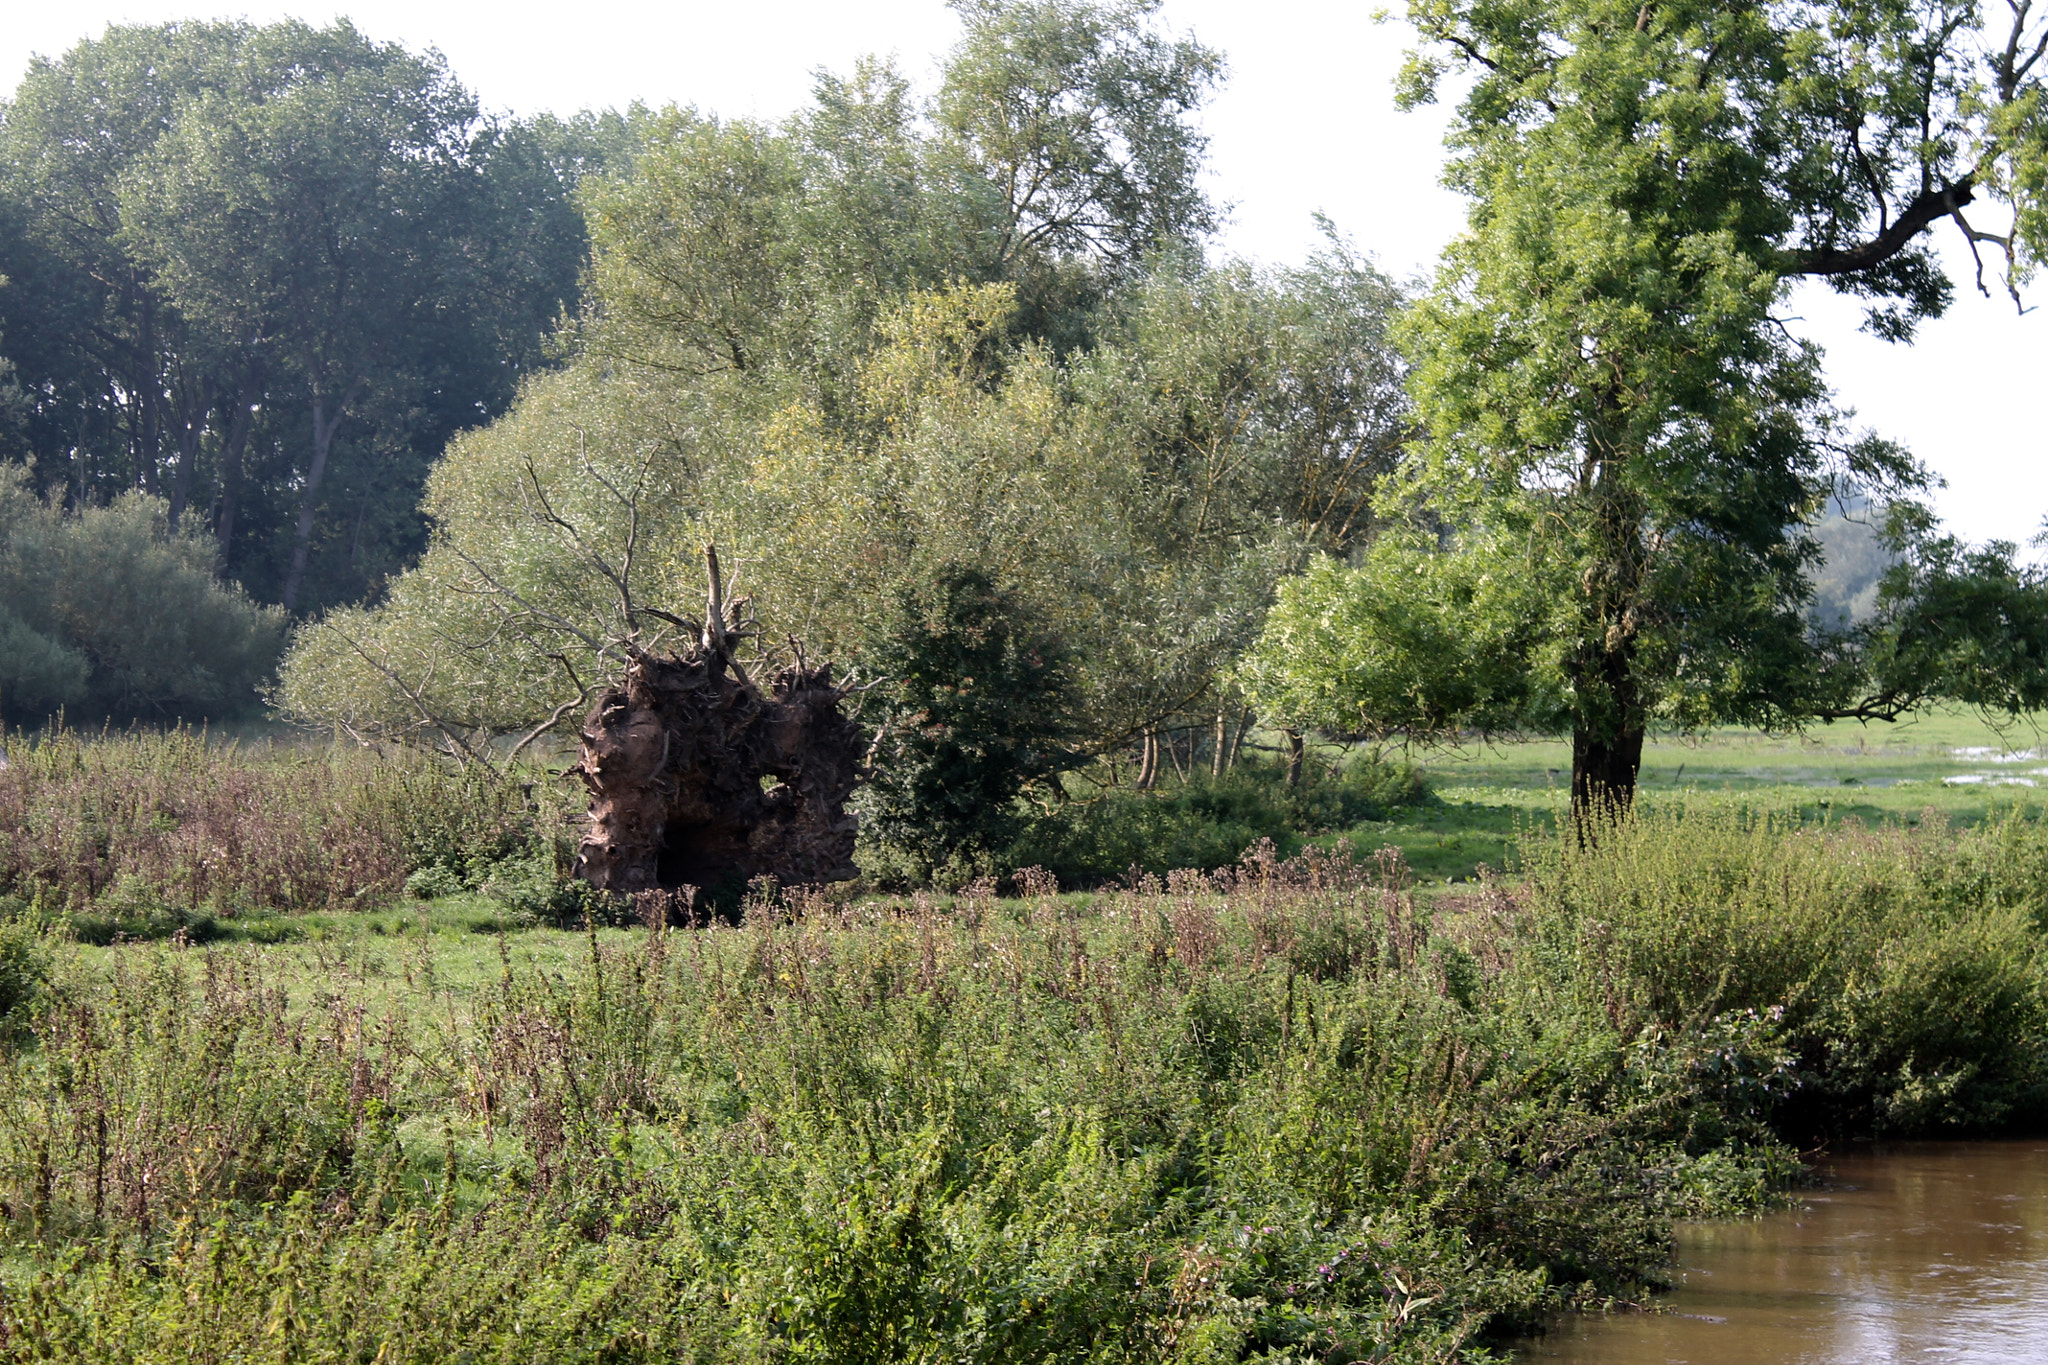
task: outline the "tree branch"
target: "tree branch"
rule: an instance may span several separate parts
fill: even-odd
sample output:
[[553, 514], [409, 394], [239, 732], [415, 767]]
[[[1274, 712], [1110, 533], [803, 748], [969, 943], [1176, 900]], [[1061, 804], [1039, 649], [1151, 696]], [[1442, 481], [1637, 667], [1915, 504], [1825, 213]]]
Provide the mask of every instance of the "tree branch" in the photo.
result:
[[1813, 251], [1788, 253], [1781, 260], [1780, 273], [1787, 275], [1830, 276], [1854, 273], [1878, 267], [1906, 248], [1916, 236], [1941, 218], [1956, 214], [1962, 207], [1974, 201], [1974, 174], [1968, 174], [1944, 188], [1927, 190], [1916, 197], [1890, 226], [1868, 241], [1846, 249], [1828, 248]]

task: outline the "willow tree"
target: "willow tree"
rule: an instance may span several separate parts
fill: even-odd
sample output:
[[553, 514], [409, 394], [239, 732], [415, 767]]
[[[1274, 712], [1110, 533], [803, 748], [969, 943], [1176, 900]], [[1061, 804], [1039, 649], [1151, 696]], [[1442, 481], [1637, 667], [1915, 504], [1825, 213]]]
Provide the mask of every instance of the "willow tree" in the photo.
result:
[[[1404, 105], [1428, 102], [1454, 67], [1468, 83], [1451, 132], [1448, 182], [1470, 198], [1469, 221], [1405, 329], [1423, 438], [1385, 509], [1418, 528], [1381, 544], [1359, 569], [1315, 574], [1287, 595], [1246, 675], [1274, 706], [1337, 729], [1446, 735], [1475, 725], [1570, 732], [1575, 806], [1630, 799], [1650, 724], [1795, 726], [1825, 717], [1889, 718], [1929, 696], [2016, 710], [2038, 703], [2047, 632], [2034, 583], [2002, 549], [1969, 560], [1908, 514], [1894, 520], [1895, 545], [1914, 566], [1893, 576], [1877, 621], [1852, 638], [1815, 633], [1804, 612], [1818, 550], [1808, 528], [1829, 496], [1853, 481], [1887, 500], [1909, 499], [1928, 477], [1906, 453], [1873, 437], [1852, 438], [1824, 383], [1819, 350], [1792, 335], [1782, 315], [1794, 282], [1813, 277], [1868, 302], [1871, 329], [1900, 342], [1951, 301], [1929, 232], [1945, 224], [1982, 254], [1977, 284], [2018, 292], [2047, 242], [2048, 140], [2039, 70], [2048, 31], [2022, 0], [1988, 29], [1976, 4], [1918, 1], [1773, 5], [1551, 0], [1508, 6], [1465, 0], [1414, 0], [1409, 15], [1425, 41], [1401, 78]], [[1960, 566], [1987, 590], [1971, 614], [1927, 611]], [[1995, 653], [2003, 669], [1950, 667]]]

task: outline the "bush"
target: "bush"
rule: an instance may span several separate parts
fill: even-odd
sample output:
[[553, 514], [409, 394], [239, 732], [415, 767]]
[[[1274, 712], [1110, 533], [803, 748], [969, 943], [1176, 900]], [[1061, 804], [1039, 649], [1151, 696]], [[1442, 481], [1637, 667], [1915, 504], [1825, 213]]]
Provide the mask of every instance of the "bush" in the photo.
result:
[[1235, 864], [1247, 850], [1265, 839], [1286, 856], [1298, 851], [1305, 839], [1388, 817], [1396, 810], [1432, 799], [1418, 769], [1360, 759], [1334, 774], [1308, 775], [1297, 787], [1287, 787], [1281, 767], [1246, 764], [1216, 779], [1201, 774], [1188, 782], [1147, 792], [1113, 788], [1094, 801], [1079, 801], [1032, 821], [1002, 858], [1008, 868], [1043, 866], [1068, 885], [1101, 885], [1138, 871], [1162, 876], [1175, 869], [1213, 870]]
[[1516, 900], [1530, 917], [1530, 951], [1562, 990], [1601, 1004], [1627, 1028], [1685, 1029], [1730, 1010], [1776, 1013], [1799, 1063], [1803, 1083], [1783, 1121], [1799, 1137], [1904, 1135], [1941, 1131], [1986, 1131], [2018, 1121], [2048, 1122], [2048, 957], [2042, 940], [2048, 924], [2034, 879], [2048, 851], [2048, 830], [2021, 815], [1958, 835], [1936, 820], [1919, 829], [1803, 829], [1766, 815], [1711, 807], [1643, 814], [1607, 829], [1587, 847], [1563, 838], [1539, 848]]
[[1787, 1133], [2008, 1131], [2030, 1121], [2048, 1040], [2040, 909], [2026, 891], [2048, 833], [2021, 820], [1974, 832], [1806, 830], [1713, 809], [1654, 816], [1530, 850], [1528, 880], [1421, 911], [1391, 860], [1377, 877], [1321, 850], [1117, 887], [1083, 906], [1039, 876], [1011, 903], [971, 888], [943, 915], [928, 897], [892, 905], [756, 896], [740, 921], [691, 932], [545, 939], [478, 972], [472, 948], [455, 990], [425, 943], [283, 950], [149, 946], [53, 955], [33, 1045], [0, 1051], [0, 1358], [269, 1359], [284, 1338], [305, 1358], [601, 1362], [1370, 1360], [1396, 1365], [1477, 1357], [1489, 1333], [1659, 1282], [1676, 1219], [1754, 1211], [1797, 1170]]
[[860, 797], [869, 874], [885, 882], [965, 882], [990, 870], [994, 859], [1015, 839], [1023, 818], [1019, 795], [1031, 784], [1051, 778], [1069, 763], [1074, 697], [1069, 663], [1059, 642], [1032, 624], [1023, 605], [978, 570], [954, 567], [942, 571], [930, 586], [903, 594], [883, 638], [871, 649], [871, 666], [888, 681], [888, 704], [874, 778]]
[[274, 667], [282, 645], [283, 613], [251, 602], [237, 586], [221, 584], [215, 576], [216, 544], [194, 522], [174, 535], [163, 500], [132, 492], [108, 506], [64, 514], [36, 499], [19, 467], [0, 466], [0, 716], [31, 723], [61, 709], [72, 717], [191, 719], [239, 715], [259, 707], [258, 688]]

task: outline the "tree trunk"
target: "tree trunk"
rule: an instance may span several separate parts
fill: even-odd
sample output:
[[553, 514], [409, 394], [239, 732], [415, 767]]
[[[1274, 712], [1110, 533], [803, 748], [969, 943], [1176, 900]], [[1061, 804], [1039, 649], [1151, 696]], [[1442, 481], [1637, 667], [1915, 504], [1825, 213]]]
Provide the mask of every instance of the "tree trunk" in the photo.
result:
[[1220, 778], [1224, 771], [1228, 746], [1228, 725], [1226, 709], [1219, 707], [1215, 720], [1211, 773], [1212, 779]]
[[1251, 727], [1253, 719], [1252, 707], [1247, 706], [1241, 711], [1231, 741], [1226, 764], [1227, 769], [1234, 770], [1240, 754], [1245, 738]]
[[142, 303], [138, 367], [147, 370], [146, 382], [140, 386], [141, 409], [137, 434], [136, 464], [143, 489], [153, 496], [159, 494], [158, 461], [160, 450], [161, 400], [162, 378], [154, 331], [154, 314], [145, 292]]
[[1598, 737], [1583, 729], [1574, 732], [1571, 804], [1575, 823], [1585, 832], [1588, 821], [1610, 820], [1626, 814], [1631, 807], [1639, 773], [1645, 731], [1636, 727], [1614, 738]]
[[232, 558], [232, 543], [238, 507], [244, 453], [253, 422], [253, 386], [242, 393], [229, 423], [222, 450], [220, 474], [220, 502], [215, 524], [215, 535], [218, 543], [219, 569], [225, 575]]
[[1139, 790], [1150, 790], [1156, 781], [1158, 764], [1158, 740], [1156, 731], [1148, 727], [1142, 733], [1139, 770], [1134, 785]]
[[1625, 473], [1640, 452], [1626, 435], [1628, 414], [1617, 389], [1603, 395], [1600, 412], [1590, 428], [1580, 487], [1592, 513], [1590, 529], [1598, 555], [1583, 577], [1589, 595], [1584, 632], [1566, 668], [1577, 704], [1570, 808], [1581, 841], [1595, 839], [1600, 824], [1626, 814], [1632, 804], [1648, 717], [1635, 664], [1636, 643], [1643, 617], [1642, 584], [1649, 551], [1642, 534], [1646, 507]]
[[857, 820], [844, 806], [863, 774], [863, 737], [841, 706], [852, 687], [833, 681], [830, 665], [810, 666], [801, 657], [760, 688], [733, 658], [728, 613], [715, 572], [704, 637], [680, 653], [656, 657], [626, 643], [630, 659], [620, 683], [601, 693], [582, 726], [579, 762], [569, 769], [591, 792], [589, 825], [577, 852], [576, 874], [600, 889], [626, 894], [695, 887], [714, 905], [733, 907], [754, 879], [767, 876], [788, 887], [852, 879]]
[[169, 492], [168, 527], [173, 536], [177, 533], [189, 502], [192, 472], [196, 463], [208, 413], [211, 408], [211, 400], [201, 405], [197, 413], [186, 413], [180, 421], [178, 436], [178, 464], [172, 475]]
[[1301, 730], [1290, 728], [1284, 731], [1287, 743], [1287, 753], [1286, 786], [1291, 789], [1299, 786], [1302, 777], [1305, 757], [1305, 742]]
[[361, 391], [361, 381], [351, 387], [348, 395], [329, 409], [324, 395], [316, 391], [312, 400], [312, 454], [295, 531], [293, 551], [280, 602], [287, 613], [295, 611], [308, 562], [311, 536], [316, 517], [318, 495], [334, 437], [348, 406]]

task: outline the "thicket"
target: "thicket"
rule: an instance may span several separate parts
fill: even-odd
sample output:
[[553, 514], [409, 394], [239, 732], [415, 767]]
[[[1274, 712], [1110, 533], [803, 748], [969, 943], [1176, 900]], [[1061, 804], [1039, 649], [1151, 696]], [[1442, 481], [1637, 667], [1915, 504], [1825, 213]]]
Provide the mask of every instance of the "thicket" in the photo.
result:
[[530, 1360], [1479, 1360], [1490, 1335], [1570, 1303], [1639, 1294], [1666, 1263], [1672, 1217], [1751, 1209], [1795, 1169], [1786, 1136], [1990, 1132], [2042, 1119], [2044, 929], [2031, 896], [2048, 838], [2020, 819], [1980, 831], [1790, 831], [1722, 814], [1537, 852], [1528, 881], [1420, 912], [1397, 867], [1255, 857], [1223, 875], [1180, 874], [1078, 902], [1036, 876], [1025, 899], [847, 905], [755, 898], [742, 925], [587, 939], [552, 966], [511, 938], [482, 984], [443, 984], [431, 947], [387, 939], [275, 948], [132, 946], [105, 953], [36, 942], [25, 1038], [0, 1056], [0, 1215], [6, 1220], [0, 1358]]
[[380, 908], [406, 893], [433, 895], [488, 888], [519, 913], [574, 920], [586, 900], [561, 879], [574, 842], [560, 783], [450, 767], [428, 756], [323, 745], [244, 747], [189, 729], [97, 735], [57, 729], [7, 738], [0, 776], [0, 910], [58, 921], [86, 940], [293, 933], [282, 915]]
[[24, 470], [0, 463], [0, 717], [30, 724], [62, 712], [78, 720], [145, 717], [159, 722], [244, 715], [261, 705], [258, 690], [275, 666], [283, 638], [283, 613], [259, 605], [215, 575], [216, 544], [202, 528], [172, 526], [164, 500], [133, 491], [108, 505], [69, 512], [45, 502], [31, 491]]
[[1802, 1081], [1778, 1112], [1780, 1130], [1803, 1140], [1950, 1131], [1982, 1133], [2048, 1121], [2048, 900], [2048, 836], [2031, 817], [2017, 815], [1960, 833], [1932, 814], [1918, 827], [1805, 829], [1770, 815], [1661, 810], [1606, 828], [1590, 849], [1568, 839], [1541, 845], [1523, 884], [1498, 892], [1494, 905], [1526, 948], [1625, 1031], [1688, 1031], [1731, 1012], [1770, 1012]]

